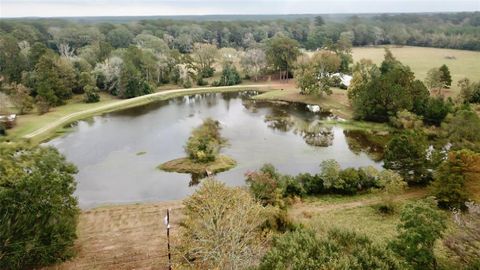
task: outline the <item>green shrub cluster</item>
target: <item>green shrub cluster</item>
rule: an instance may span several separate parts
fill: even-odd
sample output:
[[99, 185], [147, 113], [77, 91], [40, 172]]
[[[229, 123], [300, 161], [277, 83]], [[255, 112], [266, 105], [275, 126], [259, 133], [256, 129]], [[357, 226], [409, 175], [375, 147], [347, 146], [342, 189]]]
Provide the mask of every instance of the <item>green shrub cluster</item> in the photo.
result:
[[[295, 176], [283, 175], [278, 172], [271, 164], [264, 165], [259, 171], [247, 173], [246, 181], [251, 191], [257, 199], [261, 201], [264, 205], [271, 205], [283, 207], [285, 203], [283, 199], [296, 196], [299, 197], [324, 194], [336, 194], [353, 195], [359, 192], [383, 188], [388, 183], [387, 174], [372, 167], [349, 168], [341, 169], [339, 164], [334, 160], [326, 160], [320, 164], [321, 171], [317, 174], [303, 173]], [[389, 171], [392, 174], [398, 175], [396, 173]]]
[[191, 160], [203, 163], [210, 162], [215, 160], [220, 150], [222, 145], [227, 141], [221, 137], [220, 131], [221, 127], [219, 122], [209, 118], [204, 121], [202, 125], [193, 130], [192, 134], [189, 138], [187, 143], [185, 147], [185, 150]]
[[211, 85], [216, 86], [229, 86], [236, 85], [241, 83], [241, 77], [234, 65], [225, 65], [222, 72], [221, 78], [217, 81], [216, 81]]

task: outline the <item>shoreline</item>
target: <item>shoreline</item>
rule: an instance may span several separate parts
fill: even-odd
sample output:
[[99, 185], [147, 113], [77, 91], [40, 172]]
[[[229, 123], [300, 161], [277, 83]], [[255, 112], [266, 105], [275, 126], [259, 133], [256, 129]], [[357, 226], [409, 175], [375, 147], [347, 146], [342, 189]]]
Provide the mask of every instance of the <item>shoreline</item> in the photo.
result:
[[241, 91], [253, 90], [263, 92], [270, 91], [282, 86], [281, 84], [254, 84], [250, 85], [240, 85], [221, 87], [178, 88], [178, 89], [164, 90], [150, 94], [129, 99], [115, 101], [101, 106], [75, 112], [63, 116], [27, 134], [16, 137], [15, 135], [7, 135], [7, 140], [14, 141], [23, 140], [35, 145], [39, 144], [55, 137], [57, 131], [76, 121], [85, 119], [94, 116], [101, 115], [107, 113], [140, 106], [152, 103], [158, 101], [167, 100], [172, 98], [194, 94], [209, 93], [217, 93]]

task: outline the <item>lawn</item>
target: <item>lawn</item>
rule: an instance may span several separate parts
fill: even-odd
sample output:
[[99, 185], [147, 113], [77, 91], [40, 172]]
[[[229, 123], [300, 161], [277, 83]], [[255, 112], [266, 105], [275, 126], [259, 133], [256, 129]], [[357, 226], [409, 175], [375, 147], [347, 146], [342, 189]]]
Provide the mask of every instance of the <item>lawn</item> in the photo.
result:
[[[449, 68], [452, 75], [452, 90], [458, 91], [457, 82], [461, 79], [466, 77], [474, 81], [480, 81], [480, 52], [460, 50], [404, 46], [406, 47], [389, 47], [395, 57], [402, 62], [410, 67], [418, 79], [424, 80], [429, 69], [446, 64]], [[353, 49], [353, 56], [355, 63], [361, 59], [370, 59], [375, 63], [379, 64], [383, 60], [384, 54], [384, 47], [357, 47]]]
[[262, 94], [255, 97], [255, 99], [266, 100], [277, 100], [293, 102], [299, 102], [309, 104], [315, 104], [319, 105], [322, 109], [327, 110], [345, 119], [352, 119], [353, 112], [349, 104], [346, 90], [335, 88], [332, 89], [333, 92], [332, 95], [315, 96], [311, 95], [301, 95], [298, 89], [290, 84], [286, 84], [284, 89], [271, 91]]

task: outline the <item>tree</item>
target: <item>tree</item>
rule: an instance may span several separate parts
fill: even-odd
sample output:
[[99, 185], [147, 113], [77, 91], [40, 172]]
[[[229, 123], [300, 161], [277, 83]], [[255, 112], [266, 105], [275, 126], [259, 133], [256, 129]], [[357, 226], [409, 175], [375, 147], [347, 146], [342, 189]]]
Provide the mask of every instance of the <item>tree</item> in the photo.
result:
[[25, 56], [21, 54], [17, 41], [13, 36], [9, 35], [2, 35], [0, 38], [0, 75], [4, 75], [6, 80], [9, 82], [21, 82], [21, 74], [26, 65], [26, 60]]
[[384, 59], [379, 69], [377, 66], [365, 61], [354, 68], [354, 74], [351, 85], [348, 90], [348, 95], [354, 110], [355, 117], [359, 119], [369, 120], [383, 122], [388, 121], [390, 117], [395, 116], [397, 112], [405, 109], [409, 111], [417, 111], [424, 107], [424, 103], [428, 98], [429, 93], [425, 87], [420, 81], [416, 80], [413, 73], [408, 66], [402, 64], [394, 58], [390, 51], [387, 50]]
[[24, 114], [29, 112], [33, 109], [33, 105], [34, 105], [33, 99], [30, 94], [30, 89], [21, 84], [19, 84], [13, 83], [11, 86], [9, 91], [10, 99], [17, 109], [19, 114]]
[[425, 80], [425, 83], [428, 88], [432, 92], [437, 89], [439, 95], [441, 93], [441, 89], [445, 87], [445, 83], [442, 79], [443, 73], [437, 68], [432, 68], [427, 72], [427, 76]]
[[465, 103], [480, 103], [480, 82], [470, 82], [469, 78], [465, 78], [460, 80], [459, 79], [458, 86], [461, 88], [460, 95], [461, 100]]
[[193, 51], [193, 59], [197, 65], [198, 73], [204, 78], [212, 77], [215, 70], [212, 66], [214, 63], [218, 53], [217, 47], [211, 44], [207, 44], [195, 43]]
[[73, 176], [77, 171], [76, 167], [67, 161], [56, 149], [49, 147], [40, 147], [28, 148], [24, 146], [0, 145], [0, 212], [0, 269], [23, 269], [52, 264], [67, 259], [73, 255], [73, 245], [76, 238], [76, 228], [79, 211], [76, 198], [74, 194], [76, 183]]
[[253, 48], [255, 49], [251, 49], [247, 50], [241, 60], [241, 64], [243, 68], [244, 73], [248, 75], [249, 77], [254, 79], [254, 81], [257, 81], [259, 76], [262, 75], [263, 72], [267, 65], [265, 52], [261, 49]]
[[429, 98], [427, 102], [422, 115], [424, 116], [424, 122], [428, 124], [432, 124], [438, 126], [441, 124], [451, 110], [452, 105], [449, 101], [445, 101], [443, 97], [439, 96], [440, 97], [433, 97]]
[[358, 270], [365, 269], [386, 269], [384, 270], [404, 269], [403, 264], [396, 259], [391, 251], [375, 244], [367, 237], [356, 233], [338, 229], [333, 229], [327, 232], [326, 236], [321, 237], [317, 237], [314, 232], [303, 229], [298, 230], [278, 236], [273, 240], [272, 246], [262, 259], [259, 270], [276, 269], [308, 270], [319, 269], [354, 269]]
[[266, 164], [257, 172], [250, 172], [246, 174], [246, 182], [252, 195], [264, 206], [270, 205], [275, 206], [283, 209], [285, 205], [283, 201], [283, 188], [280, 181], [280, 176], [274, 167], [270, 164]]
[[312, 58], [310, 59], [303, 57], [298, 59], [295, 74], [297, 84], [302, 94], [312, 94], [316, 95], [324, 92], [328, 94], [332, 93], [330, 88], [334, 83], [330, 75], [339, 69], [341, 60], [335, 53], [327, 51], [322, 51], [314, 54]]
[[214, 82], [213, 85], [216, 86], [229, 86], [239, 84], [241, 83], [241, 78], [236, 68], [233, 64], [227, 64], [223, 67], [222, 74], [219, 80]]
[[124, 27], [120, 27], [110, 31], [106, 36], [106, 40], [115, 48], [127, 48], [132, 42], [134, 37], [130, 31]]
[[268, 40], [266, 43], [266, 52], [267, 63], [271, 66], [276, 70], [280, 72], [280, 79], [289, 79], [289, 71], [292, 69], [297, 58], [300, 53], [299, 48], [299, 44], [297, 41], [284, 36], [277, 35], [273, 38]]
[[446, 88], [450, 88], [451, 84], [452, 84], [452, 80], [450, 72], [448, 66], [447, 67], [444, 63], [439, 69], [441, 73], [441, 77], [440, 75], [441, 81]]
[[35, 68], [35, 78], [36, 84], [34, 90], [37, 96], [43, 97], [50, 106], [56, 106], [64, 104], [65, 100], [71, 97], [73, 93], [72, 91], [74, 84], [75, 73], [73, 68], [69, 61], [61, 58], [51, 51], [47, 51], [40, 59]]
[[424, 135], [410, 131], [394, 136], [388, 143], [385, 150], [384, 159], [384, 168], [398, 171], [405, 181], [410, 184], [425, 184], [429, 182], [431, 178], [431, 175], [428, 169], [427, 150], [427, 145]]
[[421, 270], [432, 269], [437, 269], [437, 265], [434, 250], [435, 242], [440, 239], [446, 227], [445, 218], [442, 213], [435, 209], [435, 203], [431, 200], [427, 201], [418, 201], [414, 203], [407, 204], [402, 211], [400, 215], [400, 223], [397, 227], [398, 234], [397, 238], [390, 243], [393, 250], [401, 256], [415, 269]]
[[120, 90], [121, 74], [123, 66], [123, 60], [118, 57], [112, 57], [107, 59], [101, 63], [97, 63], [93, 72], [96, 78], [97, 85], [100, 89], [108, 91], [111, 94], [115, 96], [119, 94]]
[[222, 146], [227, 140], [221, 136], [220, 131], [221, 127], [219, 122], [214, 120], [210, 118], [206, 118], [200, 126], [196, 128], [192, 131], [192, 134], [189, 138], [185, 147], [185, 150], [191, 160], [202, 163], [214, 161], [216, 158]]
[[182, 212], [185, 217], [182, 223], [181, 231], [182, 247], [185, 257], [194, 268], [205, 269], [235, 269], [246, 268], [256, 265], [262, 250], [262, 232], [261, 227], [266, 220], [266, 209], [256, 202], [247, 191], [241, 188], [229, 188], [223, 183], [209, 179], [203, 181], [202, 185], [196, 192], [184, 201], [184, 208]]
[[460, 151], [453, 151], [449, 153], [447, 159], [440, 165], [435, 174], [434, 182], [432, 184], [432, 193], [437, 199], [439, 207], [446, 208], [465, 209], [465, 203], [471, 198], [470, 190], [473, 189], [468, 187], [478, 185], [480, 173], [480, 154], [478, 154], [469, 150], [462, 150]]
[[121, 73], [121, 81], [119, 89], [119, 96], [122, 98], [130, 98], [144, 95], [149, 94], [153, 92], [152, 88], [145, 79], [142, 78], [141, 72], [137, 69], [135, 67], [132, 63], [124, 63]]
[[459, 150], [463, 148], [474, 150], [479, 150], [480, 140], [480, 117], [473, 111], [467, 109], [457, 110], [454, 114], [449, 114], [446, 118], [442, 125], [443, 135], [452, 145], [453, 150]]

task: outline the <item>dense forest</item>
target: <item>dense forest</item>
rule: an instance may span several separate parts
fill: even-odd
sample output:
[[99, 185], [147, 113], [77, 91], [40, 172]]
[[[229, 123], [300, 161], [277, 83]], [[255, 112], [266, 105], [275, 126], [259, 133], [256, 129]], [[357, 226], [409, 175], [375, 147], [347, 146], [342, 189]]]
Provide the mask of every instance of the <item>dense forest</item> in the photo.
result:
[[[155, 87], [165, 84], [175, 84], [187, 88], [196, 85], [220, 86], [238, 84], [242, 79], [237, 69], [241, 66], [246, 78], [257, 80], [264, 74], [279, 74], [280, 78], [291, 78], [299, 49], [314, 50], [325, 49], [338, 55], [340, 63], [328, 64], [328, 72], [351, 73], [351, 46], [395, 44], [474, 50], [480, 50], [480, 12], [466, 13], [366, 15], [288, 16], [284, 20], [274, 16], [234, 16], [237, 20], [229, 21], [222, 17], [209, 16], [193, 22], [190, 17], [147, 19], [109, 18], [61, 19], [5, 19], [0, 21], [0, 80], [2, 91], [12, 96], [21, 113], [28, 112], [35, 104], [39, 113], [48, 112], [50, 107], [61, 105], [75, 94], [84, 94], [86, 103], [99, 101], [99, 90], [124, 98], [129, 98], [151, 93]], [[293, 48], [290, 55], [281, 56], [282, 46]], [[205, 78], [210, 78], [222, 67], [221, 77], [206, 82]], [[303, 72], [303, 84], [307, 83], [312, 74]], [[324, 54], [326, 61], [338, 61]], [[337, 84], [324, 82], [324, 85], [334, 86]]]

